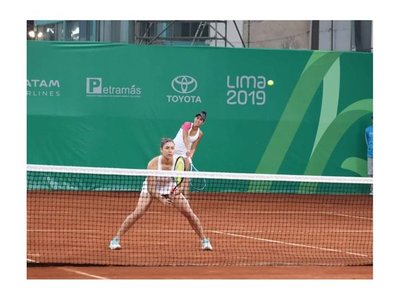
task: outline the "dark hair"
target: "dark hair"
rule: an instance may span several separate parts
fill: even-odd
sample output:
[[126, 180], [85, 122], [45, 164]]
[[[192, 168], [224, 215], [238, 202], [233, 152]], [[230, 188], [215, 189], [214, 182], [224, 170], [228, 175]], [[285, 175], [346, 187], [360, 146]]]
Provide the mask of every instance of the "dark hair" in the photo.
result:
[[170, 142], [174, 143], [173, 139], [169, 138], [162, 138], [160, 144], [160, 148], [162, 149], [165, 144], [169, 142]]
[[205, 121], [207, 117], [207, 112], [205, 111], [201, 111], [201, 112], [196, 114], [196, 117], [199, 116]]

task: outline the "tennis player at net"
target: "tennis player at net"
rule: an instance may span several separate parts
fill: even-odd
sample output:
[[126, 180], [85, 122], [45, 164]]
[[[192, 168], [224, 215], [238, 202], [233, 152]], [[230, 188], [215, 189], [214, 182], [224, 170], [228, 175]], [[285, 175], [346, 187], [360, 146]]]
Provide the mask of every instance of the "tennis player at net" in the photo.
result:
[[[122, 236], [132, 227], [137, 220], [145, 214], [153, 200], [157, 199], [166, 205], [172, 205], [187, 218], [187, 219], [197, 235], [199, 236], [202, 250], [212, 250], [212, 246], [209, 239], [205, 237], [200, 221], [193, 211], [188, 201], [178, 188], [173, 194], [169, 195], [176, 184], [172, 177], [158, 177], [148, 176], [143, 184], [141, 193], [135, 210], [127, 217], [118, 230], [116, 235], [110, 242], [108, 247], [112, 250], [121, 249], [120, 241]], [[161, 155], [153, 158], [148, 164], [148, 169], [153, 170], [172, 170], [175, 164], [177, 157], [174, 153], [175, 145], [173, 139], [162, 138], [160, 147]], [[166, 198], [165, 194], [169, 194]]]

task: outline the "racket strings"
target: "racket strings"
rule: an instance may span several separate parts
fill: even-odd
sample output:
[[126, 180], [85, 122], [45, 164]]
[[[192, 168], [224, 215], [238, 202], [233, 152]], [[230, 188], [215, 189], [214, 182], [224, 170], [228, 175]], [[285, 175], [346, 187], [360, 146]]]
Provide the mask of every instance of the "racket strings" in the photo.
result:
[[[207, 186], [206, 181], [204, 178], [190, 178], [190, 185], [193, 190], [200, 191], [204, 190], [206, 187]], [[190, 168], [191, 171], [193, 172], [200, 171], [192, 164], [194, 163], [191, 163]]]

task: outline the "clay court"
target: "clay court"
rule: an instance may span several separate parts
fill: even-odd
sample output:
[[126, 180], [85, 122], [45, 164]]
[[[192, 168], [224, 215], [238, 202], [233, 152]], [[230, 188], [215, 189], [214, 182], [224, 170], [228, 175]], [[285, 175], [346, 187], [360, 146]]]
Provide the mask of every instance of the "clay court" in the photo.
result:
[[27, 279], [372, 279], [372, 197], [365, 195], [324, 195], [323, 199], [310, 195], [266, 194], [250, 197], [239, 193], [229, 194], [193, 193], [191, 203], [214, 247], [214, 251], [202, 251], [197, 237], [185, 218], [173, 208], [154, 201], [149, 210], [122, 239], [122, 250], [114, 251], [108, 250], [108, 243], [122, 222], [135, 206], [138, 192], [97, 192], [29, 191], [27, 204], [28, 220]]

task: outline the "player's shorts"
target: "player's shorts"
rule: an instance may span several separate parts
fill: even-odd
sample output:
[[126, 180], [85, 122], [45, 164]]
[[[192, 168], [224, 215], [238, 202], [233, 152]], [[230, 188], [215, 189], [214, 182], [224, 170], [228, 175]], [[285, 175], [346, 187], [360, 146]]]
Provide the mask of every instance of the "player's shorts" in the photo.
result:
[[[175, 182], [169, 177], [157, 177], [156, 180], [156, 192], [162, 194], [169, 194], [174, 187], [175, 186]], [[148, 193], [147, 182], [147, 178], [143, 183], [142, 188], [142, 192], [144, 192]]]

